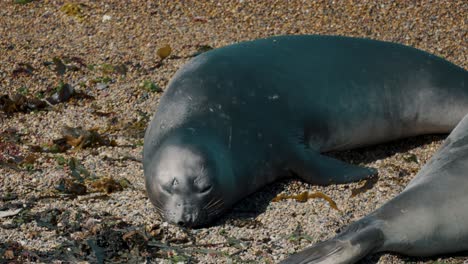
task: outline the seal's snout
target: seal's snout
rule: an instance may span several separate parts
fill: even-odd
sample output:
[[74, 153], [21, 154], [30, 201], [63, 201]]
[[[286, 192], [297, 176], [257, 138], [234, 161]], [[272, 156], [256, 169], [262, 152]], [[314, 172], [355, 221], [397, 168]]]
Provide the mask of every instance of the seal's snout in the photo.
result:
[[192, 227], [197, 226], [198, 220], [197, 214], [187, 214], [180, 218], [181, 219], [176, 220], [175, 224], [176, 224], [183, 227]]
[[174, 224], [184, 227], [194, 227], [202, 225], [206, 221], [200, 211], [200, 209], [197, 205], [193, 204], [177, 204], [177, 209], [173, 210], [169, 215], [168, 221]]
[[189, 199], [185, 199], [178, 195], [171, 195], [171, 202], [168, 202], [171, 206], [166, 207], [164, 218], [170, 223], [185, 227], [194, 228], [204, 226], [208, 224], [226, 209], [225, 202], [219, 195], [214, 195], [216, 192], [210, 187], [205, 187], [206, 190], [199, 190], [201, 193], [194, 193]]

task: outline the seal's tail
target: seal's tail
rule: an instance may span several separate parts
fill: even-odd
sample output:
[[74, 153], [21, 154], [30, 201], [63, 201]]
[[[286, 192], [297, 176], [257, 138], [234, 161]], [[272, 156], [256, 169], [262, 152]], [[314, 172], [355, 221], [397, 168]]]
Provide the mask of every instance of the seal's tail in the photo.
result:
[[359, 221], [353, 224], [342, 233], [336, 237], [326, 241], [317, 244], [291, 256], [279, 263], [282, 264], [306, 264], [304, 263], [337, 264], [354, 263], [368, 254], [372, 253], [382, 245], [384, 237], [382, 231], [375, 226], [366, 224], [361, 221]]

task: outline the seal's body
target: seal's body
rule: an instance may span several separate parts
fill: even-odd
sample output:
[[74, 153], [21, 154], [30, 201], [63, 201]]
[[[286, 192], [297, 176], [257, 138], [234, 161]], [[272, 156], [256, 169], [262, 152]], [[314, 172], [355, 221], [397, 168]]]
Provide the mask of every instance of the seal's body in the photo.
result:
[[306, 181], [315, 184], [344, 183], [361, 179], [375, 173], [373, 169], [354, 166], [320, 154], [327, 151], [347, 149], [425, 133], [448, 133], [468, 111], [468, 75], [465, 70], [431, 54], [402, 45], [365, 39], [327, 36], [283, 36], [241, 43], [209, 51], [193, 59], [176, 73], [160, 101], [157, 112], [146, 132], [144, 147], [144, 166], [148, 196], [167, 220], [191, 226], [206, 224], [240, 199], [291, 171]]
[[369, 215], [351, 225], [342, 233], [334, 238], [316, 245], [286, 259], [283, 263], [328, 263], [332, 264], [347, 263], [353, 263], [368, 254], [378, 252], [389, 251], [414, 256], [429, 256], [464, 251], [468, 251], [468, 114], [448, 137], [440, 149], [420, 171], [403, 192]]

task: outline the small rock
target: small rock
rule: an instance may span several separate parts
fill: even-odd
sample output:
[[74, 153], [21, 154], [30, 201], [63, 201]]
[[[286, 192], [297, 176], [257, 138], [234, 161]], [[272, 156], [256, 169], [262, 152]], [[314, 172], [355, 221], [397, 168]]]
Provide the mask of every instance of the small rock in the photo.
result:
[[102, 20], [102, 22], [106, 22], [110, 20], [111, 20], [112, 17], [108, 15], [103, 15]]
[[108, 84], [104, 83], [98, 83], [97, 82], [96, 87], [98, 90], [103, 90], [108, 88], [109, 86]]

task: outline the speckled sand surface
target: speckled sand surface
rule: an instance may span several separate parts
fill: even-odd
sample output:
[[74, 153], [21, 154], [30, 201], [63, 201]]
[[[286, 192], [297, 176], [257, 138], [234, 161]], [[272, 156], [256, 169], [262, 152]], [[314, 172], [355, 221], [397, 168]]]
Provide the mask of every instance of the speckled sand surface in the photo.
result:
[[[60, 9], [67, 1], [37, 0], [25, 5], [15, 4], [13, 0], [0, 0], [0, 94], [12, 94], [21, 89], [31, 95], [55, 87], [61, 79], [82, 92], [95, 96], [94, 100], [77, 100], [57, 105], [47, 111], [14, 114], [10, 118], [0, 112], [0, 132], [15, 127], [21, 134], [20, 151], [25, 155], [31, 152], [28, 145], [44, 145], [61, 136], [60, 131], [64, 125], [89, 129], [95, 127], [104, 132], [113, 117], [119, 123], [134, 123], [153, 113], [161, 93], [151, 93], [139, 86], [144, 80], [151, 80], [164, 89], [173, 74], [200, 45], [219, 47], [240, 41], [281, 34], [330, 34], [365, 37], [402, 43], [434, 53], [468, 69], [467, 41], [468, 1], [379, 1], [375, 4], [363, 4], [365, 1], [151, 1], [71, 1], [81, 4], [81, 16], [68, 15]], [[33, 220], [14, 228], [0, 228], [0, 243], [19, 242], [23, 247], [23, 254], [37, 254], [29, 260], [40, 262], [80, 261], [97, 262], [96, 255], [84, 241], [95, 236], [103, 222], [110, 218], [121, 219], [136, 229], [156, 229], [158, 234], [150, 238], [173, 248], [153, 247], [159, 258], [148, 258], [152, 262], [230, 263], [245, 262], [274, 263], [312, 243], [334, 236], [345, 225], [367, 214], [401, 191], [439, 146], [445, 136], [425, 136], [354, 151], [335, 153], [342, 159], [378, 168], [380, 181], [366, 193], [350, 198], [351, 190], [360, 184], [323, 187], [312, 186], [295, 180], [277, 182], [244, 200], [212, 227], [194, 230], [185, 230], [163, 223], [145, 196], [142, 165], [133, 158], [140, 159], [142, 150], [142, 132], [116, 129], [107, 133], [118, 143], [118, 147], [105, 146], [58, 154], [40, 153], [32, 168], [17, 171], [0, 165], [0, 196], [13, 193], [19, 197], [10, 201], [0, 200], [1, 207], [14, 203], [27, 203], [33, 198], [52, 194], [60, 178], [69, 177], [69, 168], [58, 164], [58, 160], [74, 157], [98, 177], [126, 178], [133, 186], [99, 200], [89, 198], [100, 194], [90, 194], [73, 199], [63, 198], [40, 199], [30, 210], [33, 215], [56, 207], [61, 212], [76, 216], [80, 221], [70, 234], [59, 219], [57, 228], [41, 227]], [[128, 69], [127, 75], [107, 74], [91, 67], [83, 67], [75, 72], [67, 72], [62, 78], [43, 63], [55, 57], [80, 57], [86, 65], [125, 64]], [[468, 257], [450, 257], [423, 259], [381, 254], [368, 257], [362, 263], [467, 263]], [[341, 211], [334, 210], [324, 200], [316, 199], [301, 203], [291, 200], [274, 203], [270, 200], [279, 193], [297, 194], [305, 190], [324, 192], [336, 202]], [[32, 75], [13, 76], [13, 71], [21, 63], [28, 63], [35, 68]], [[160, 65], [156, 50], [166, 44], [172, 46], [172, 55]], [[21, 259], [13, 249], [0, 248], [0, 262]], [[144, 250], [124, 253], [120, 261], [127, 262], [133, 253], [135, 262], [145, 262]], [[109, 77], [112, 81], [106, 86], [97, 86], [93, 80], [100, 77]], [[298, 241], [290, 238], [299, 229], [305, 238]], [[2, 226], [12, 222], [12, 217], [0, 218]], [[109, 116], [96, 116], [96, 109], [104, 113], [114, 113]], [[174, 248], [185, 248], [184, 254]]]

